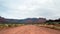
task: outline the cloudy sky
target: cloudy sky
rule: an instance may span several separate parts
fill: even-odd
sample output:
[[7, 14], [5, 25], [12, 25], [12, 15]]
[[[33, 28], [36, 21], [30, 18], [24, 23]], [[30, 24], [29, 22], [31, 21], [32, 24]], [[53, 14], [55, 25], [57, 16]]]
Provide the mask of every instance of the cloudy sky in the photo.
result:
[[49, 19], [53, 19], [60, 18], [60, 0], [0, 0], [0, 16], [7, 18], [19, 19], [30, 18], [37, 18], [41, 17]]

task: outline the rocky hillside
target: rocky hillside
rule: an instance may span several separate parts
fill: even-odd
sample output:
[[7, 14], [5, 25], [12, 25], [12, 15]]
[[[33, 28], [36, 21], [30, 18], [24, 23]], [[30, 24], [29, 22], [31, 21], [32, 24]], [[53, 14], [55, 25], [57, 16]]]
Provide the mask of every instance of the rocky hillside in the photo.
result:
[[46, 19], [44, 18], [29, 18], [23, 19], [17, 20], [19, 19], [8, 19], [1, 17], [0, 18], [0, 23], [42, 23], [46, 22]]

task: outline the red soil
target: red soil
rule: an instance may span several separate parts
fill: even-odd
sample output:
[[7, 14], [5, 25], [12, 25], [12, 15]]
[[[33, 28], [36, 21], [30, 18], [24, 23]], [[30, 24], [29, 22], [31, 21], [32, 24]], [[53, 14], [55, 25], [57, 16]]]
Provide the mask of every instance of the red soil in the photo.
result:
[[33, 25], [25, 25], [27, 26], [23, 26], [12, 28], [7, 29], [3, 30], [0, 31], [0, 34], [60, 34], [60, 31], [55, 30], [47, 28], [37, 26]]

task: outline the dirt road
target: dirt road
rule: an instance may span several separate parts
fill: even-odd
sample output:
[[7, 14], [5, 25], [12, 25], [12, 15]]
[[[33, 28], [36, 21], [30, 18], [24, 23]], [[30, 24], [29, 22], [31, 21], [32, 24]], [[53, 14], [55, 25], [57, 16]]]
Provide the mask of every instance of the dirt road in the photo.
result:
[[47, 28], [35, 26], [36, 25], [25, 25], [27, 26], [23, 26], [12, 28], [7, 29], [3, 30], [0, 31], [0, 34], [60, 34], [60, 31], [55, 30]]

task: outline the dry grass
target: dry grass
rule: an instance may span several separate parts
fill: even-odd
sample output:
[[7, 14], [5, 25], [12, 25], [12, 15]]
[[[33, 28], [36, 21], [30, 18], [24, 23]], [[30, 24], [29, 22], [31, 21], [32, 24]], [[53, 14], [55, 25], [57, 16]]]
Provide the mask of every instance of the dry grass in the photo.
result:
[[7, 28], [16, 27], [24, 25], [35, 25], [40, 27], [44, 27], [53, 29], [60, 30], [60, 24], [55, 25], [51, 25], [43, 24], [0, 24], [0, 30]]
[[60, 30], [60, 24], [56, 25], [51, 25], [41, 24], [37, 26], [49, 28], [53, 29]]

